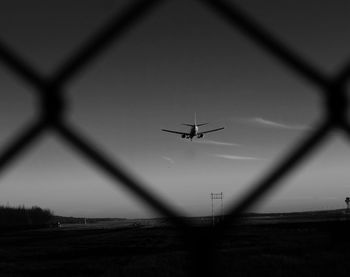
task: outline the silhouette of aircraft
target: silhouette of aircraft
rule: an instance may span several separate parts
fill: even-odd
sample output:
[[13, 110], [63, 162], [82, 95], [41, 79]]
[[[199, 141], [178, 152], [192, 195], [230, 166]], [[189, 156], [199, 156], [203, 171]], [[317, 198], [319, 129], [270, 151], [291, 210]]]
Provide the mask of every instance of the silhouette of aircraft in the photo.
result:
[[195, 137], [199, 138], [203, 138], [204, 136], [204, 134], [217, 131], [224, 129], [224, 127], [219, 128], [205, 131], [199, 132], [199, 127], [205, 125], [209, 124], [207, 123], [196, 124], [196, 115], [195, 113], [194, 124], [189, 124], [185, 123], [181, 125], [183, 125], [191, 127], [190, 131], [188, 132], [172, 131], [174, 130], [160, 129], [163, 131], [176, 134], [180, 134], [182, 138], [190, 139], [191, 140]]

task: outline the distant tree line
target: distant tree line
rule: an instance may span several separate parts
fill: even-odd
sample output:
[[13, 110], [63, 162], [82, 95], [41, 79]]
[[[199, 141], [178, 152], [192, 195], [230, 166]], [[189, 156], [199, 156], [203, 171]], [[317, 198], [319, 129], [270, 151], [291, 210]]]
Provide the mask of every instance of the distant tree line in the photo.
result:
[[34, 206], [30, 208], [26, 208], [23, 206], [16, 207], [0, 206], [0, 227], [29, 226], [35, 226], [47, 224], [52, 221], [54, 217], [53, 213], [49, 210], [40, 208], [41, 207]]

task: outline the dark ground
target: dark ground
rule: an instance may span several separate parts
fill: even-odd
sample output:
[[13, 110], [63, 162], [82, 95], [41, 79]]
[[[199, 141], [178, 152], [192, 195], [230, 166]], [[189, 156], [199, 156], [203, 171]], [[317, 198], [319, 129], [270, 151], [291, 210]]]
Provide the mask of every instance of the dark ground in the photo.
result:
[[[19, 231], [5, 231], [0, 233], [0, 276], [185, 276], [192, 261], [175, 228], [169, 226], [160, 220], [127, 221], [114, 225], [109, 221], [96, 225], [69, 225], [59, 228]], [[219, 251], [219, 264], [216, 268], [221, 268], [225, 276], [350, 276], [350, 214], [339, 211], [317, 213], [279, 214], [261, 216], [257, 215], [247, 216], [239, 226], [225, 235]]]

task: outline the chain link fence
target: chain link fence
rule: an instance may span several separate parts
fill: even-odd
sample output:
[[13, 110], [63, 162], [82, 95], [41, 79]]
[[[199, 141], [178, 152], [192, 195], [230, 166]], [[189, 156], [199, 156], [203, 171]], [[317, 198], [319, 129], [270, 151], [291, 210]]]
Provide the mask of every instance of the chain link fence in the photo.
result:
[[240, 214], [248, 209], [274, 188], [281, 185], [281, 181], [322, 145], [332, 132], [339, 131], [350, 137], [350, 127], [346, 117], [347, 109], [346, 83], [350, 74], [350, 62], [345, 63], [342, 69], [334, 76], [329, 76], [314, 67], [296, 54], [285, 44], [273, 36], [262, 26], [232, 3], [224, 0], [191, 0], [197, 1], [208, 7], [213, 12], [213, 16], [219, 16], [229, 25], [239, 30], [256, 44], [296, 73], [306, 81], [312, 83], [317, 86], [324, 103], [321, 123], [309, 133], [291, 149], [259, 180], [251, 186], [251, 190], [236, 203], [232, 204], [225, 215], [225, 219], [214, 228], [201, 228], [193, 226], [161, 199], [155, 196], [145, 188], [142, 181], [137, 179], [117, 162], [101, 151], [94, 142], [74, 128], [66, 118], [66, 109], [67, 103], [64, 88], [75, 76], [114, 41], [121, 40], [123, 34], [132, 28], [151, 11], [167, 0], [139, 0], [129, 4], [122, 13], [117, 15], [88, 40], [86, 44], [76, 53], [66, 58], [66, 62], [49, 77], [42, 76], [29, 64], [13, 53], [4, 41], [0, 41], [0, 60], [4, 64], [24, 81], [35, 88], [35, 92], [41, 104], [36, 119], [30, 123], [9, 143], [2, 148], [0, 158], [0, 173], [4, 172], [7, 167], [46, 132], [53, 132], [70, 147], [90, 161], [100, 170], [109, 175], [115, 180], [115, 184], [122, 185], [134, 195], [170, 221], [178, 228], [193, 260], [191, 276], [217, 275], [216, 259], [218, 255], [216, 247], [226, 230], [238, 221]]

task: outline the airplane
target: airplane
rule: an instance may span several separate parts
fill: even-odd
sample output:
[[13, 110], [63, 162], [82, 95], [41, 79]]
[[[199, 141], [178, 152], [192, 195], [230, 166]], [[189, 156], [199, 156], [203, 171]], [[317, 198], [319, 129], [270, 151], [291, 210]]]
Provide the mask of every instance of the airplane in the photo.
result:
[[181, 125], [183, 125], [191, 127], [190, 131], [188, 132], [172, 131], [174, 130], [160, 129], [163, 131], [171, 133], [180, 134], [182, 138], [190, 139], [192, 142], [193, 137], [202, 138], [204, 137], [204, 134], [217, 131], [224, 129], [224, 127], [219, 128], [205, 131], [201, 132], [199, 132], [199, 127], [202, 126], [209, 124], [207, 123], [196, 124], [196, 115], [195, 113], [194, 124], [189, 124], [185, 123]]

